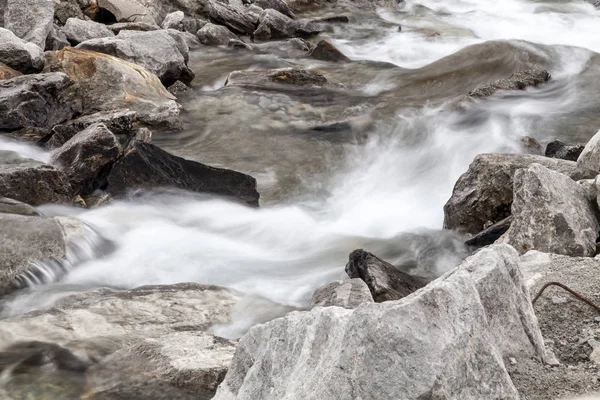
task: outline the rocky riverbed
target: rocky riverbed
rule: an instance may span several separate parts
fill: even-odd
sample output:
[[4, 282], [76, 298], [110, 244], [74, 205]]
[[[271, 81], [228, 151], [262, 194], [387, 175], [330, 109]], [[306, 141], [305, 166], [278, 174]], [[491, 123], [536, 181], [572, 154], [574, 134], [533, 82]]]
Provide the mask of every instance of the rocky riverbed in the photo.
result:
[[332, 0], [0, 0], [0, 400], [333, 399], [567, 399], [600, 396], [600, 140], [600, 11], [598, 2], [509, 0], [494, 5], [482, 0]]

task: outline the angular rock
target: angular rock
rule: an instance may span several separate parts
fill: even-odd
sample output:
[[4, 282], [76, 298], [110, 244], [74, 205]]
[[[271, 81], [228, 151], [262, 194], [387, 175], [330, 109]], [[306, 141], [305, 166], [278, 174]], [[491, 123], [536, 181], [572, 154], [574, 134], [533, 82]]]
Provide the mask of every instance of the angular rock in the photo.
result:
[[350, 254], [348, 262], [345, 268], [346, 272], [350, 278], [358, 278], [363, 280], [367, 284], [375, 302], [382, 302], [402, 299], [417, 290], [427, 285], [428, 280], [421, 277], [409, 275], [399, 270], [394, 266], [363, 250], [355, 250]]
[[299, 37], [304, 38], [313, 36], [318, 34], [322, 31], [318, 24], [308, 21], [295, 21], [283, 14], [273, 9], [267, 9], [259, 16], [259, 24], [253, 34], [253, 38], [260, 40], [266, 40], [292, 38]]
[[52, 164], [66, 173], [73, 189], [79, 194], [89, 194], [106, 184], [107, 169], [118, 159], [122, 150], [119, 142], [115, 135], [102, 123], [92, 125], [76, 135], [52, 153]]
[[230, 48], [238, 49], [253, 50], [252, 46], [239, 39], [231, 39], [226, 45]]
[[118, 23], [106, 26], [107, 28], [117, 35], [121, 30], [140, 31], [145, 32], [148, 31], [154, 31], [162, 29], [158, 25], [154, 24], [150, 24], [141, 22], [124, 22], [122, 23]]
[[566, 144], [559, 140], [555, 140], [547, 144], [545, 151], [545, 156], [548, 157], [562, 159], [572, 161], [576, 161], [584, 149], [584, 145], [570, 145]]
[[0, 130], [10, 131], [28, 127], [50, 128], [71, 118], [79, 111], [76, 104], [65, 93], [65, 89], [69, 87], [71, 83], [69, 77], [62, 73], [46, 73], [42, 74], [20, 76], [0, 82]]
[[600, 227], [593, 208], [587, 197], [586, 191], [569, 177], [538, 164], [533, 164], [527, 168], [518, 170], [514, 177], [514, 200], [512, 204], [513, 223], [500, 242], [512, 244], [521, 254], [531, 250], [574, 256], [594, 256], [596, 251], [596, 241]]
[[598, 131], [588, 142], [579, 156], [577, 160], [577, 168], [582, 177], [595, 177], [600, 171], [600, 131]]
[[[179, 51], [183, 57], [186, 64], [187, 65], [189, 58], [190, 47], [199, 47], [200, 44], [196, 35], [172, 29], [166, 30], [167, 34], [173, 38], [177, 42], [177, 47]], [[189, 72], [193, 75], [193, 72], [190, 70]]]
[[374, 301], [369, 288], [362, 279], [347, 279], [349, 280], [336, 281], [320, 287], [313, 293], [311, 308], [318, 307], [328, 307], [332, 306], [341, 307], [349, 309], [353, 309], [364, 303], [371, 303]]
[[13, 78], [22, 75], [21, 73], [11, 68], [4, 64], [0, 63], [0, 80], [4, 80]]
[[322, 75], [316, 72], [290, 68], [281, 68], [283, 69], [263, 70], [258, 70], [236, 71], [230, 73], [225, 84], [227, 86], [247, 86], [249, 87], [278, 84], [302, 86], [312, 85], [321, 86], [327, 84], [327, 79]]
[[156, 76], [145, 69], [136, 65], [112, 56], [85, 50], [70, 48], [66, 48], [60, 51], [47, 54], [46, 70], [63, 72], [69, 76], [74, 83], [66, 91], [71, 99], [78, 99], [83, 106], [83, 114], [87, 115], [102, 112], [110, 112], [121, 111], [125, 109], [136, 113], [136, 121], [147, 125], [170, 129], [181, 129], [181, 122], [179, 118], [179, 107], [172, 96], [164, 87]]
[[236, 40], [239, 38], [237, 36], [224, 26], [207, 23], [197, 33], [198, 38], [202, 44], [212, 46], [224, 46], [228, 44], [230, 40]]
[[54, 0], [54, 19], [56, 23], [62, 26], [66, 24], [67, 20], [70, 18], [75, 18], [80, 20], [84, 20], [85, 16], [82, 10], [82, 5], [80, 5], [78, 1], [74, 0]]
[[217, 24], [225, 26], [236, 34], [251, 34], [256, 29], [254, 22], [250, 16], [246, 15], [245, 10], [241, 6], [237, 7], [214, 0], [208, 0], [208, 6], [209, 14], [211, 21]]
[[472, 98], [484, 98], [489, 97], [499, 91], [519, 90], [523, 90], [529, 87], [536, 87], [550, 80], [551, 76], [548, 71], [539, 69], [532, 69], [530, 70], [520, 71], [513, 74], [507, 79], [502, 79], [489, 84], [480, 86], [469, 92], [468, 96]]
[[67, 40], [67, 36], [62, 32], [58, 26], [54, 25], [48, 36], [46, 41], [46, 45], [45, 49], [48, 51], [57, 51], [62, 49], [71, 45], [69, 41]]
[[34, 44], [43, 49], [45, 45], [47, 37], [53, 26], [54, 14], [54, 4], [53, 0], [7, 0], [6, 8], [4, 14], [4, 27], [12, 32], [21, 39]]
[[273, 9], [284, 15], [285, 15], [293, 19], [295, 18], [295, 15], [284, 0], [255, 0], [253, 4], [259, 7], [264, 10]]
[[183, 22], [185, 15], [183, 11], [177, 11], [171, 13], [166, 16], [161, 25], [162, 29], [170, 29], [183, 30]]
[[0, 28], [0, 62], [22, 73], [30, 73], [39, 72], [44, 66], [43, 54], [42, 49], [33, 43], [29, 43], [19, 38], [13, 33], [6, 29]]
[[141, 32], [131, 31], [121, 31], [117, 37], [88, 40], [78, 45], [77, 48], [108, 54], [139, 65], [158, 76], [161, 81], [165, 86], [169, 86], [178, 80], [189, 83], [193, 80], [195, 74], [187, 67], [185, 57], [176, 41], [167, 31], [160, 31]]
[[512, 222], [512, 216], [510, 216], [488, 227], [482, 231], [465, 241], [465, 245], [478, 248], [486, 246], [492, 244], [502, 236], [509, 228]]
[[10, 198], [0, 197], [0, 213], [11, 214], [15, 214], [27, 216], [41, 216], [40, 212], [35, 208], [27, 204]]
[[208, 23], [209, 22], [203, 19], [189, 18], [185, 18], [182, 22], [183, 29], [184, 31], [189, 33], [196, 34], [202, 27]]
[[325, 40], [320, 40], [310, 53], [310, 57], [320, 60], [327, 61], [349, 61], [349, 58], [347, 57], [339, 50], [332, 44]]
[[174, 84], [167, 88], [167, 89], [172, 95], [176, 96], [176, 97], [184, 94], [190, 91], [192, 89], [191, 88], [180, 81], [178, 81], [174, 83]]
[[549, 158], [541, 156], [512, 154], [481, 154], [476, 157], [467, 170], [458, 180], [454, 187], [452, 195], [444, 207], [444, 228], [456, 230], [467, 233], [476, 234], [484, 230], [486, 226], [501, 221], [510, 215], [510, 208], [513, 198], [513, 177], [516, 170], [527, 167], [534, 163], [538, 163], [546, 167], [569, 176], [577, 176], [576, 164], [569, 161]]
[[62, 31], [66, 36], [71, 45], [75, 46], [87, 40], [109, 37], [113, 37], [116, 35], [103, 24], [92, 21], [86, 21], [74, 18], [69, 18], [62, 30]]
[[212, 194], [229, 198], [254, 206], [258, 206], [259, 195], [256, 189], [256, 181], [253, 177], [234, 171], [212, 167], [172, 155], [151, 144], [136, 142], [132, 150], [117, 162], [113, 167], [108, 178], [108, 192], [114, 196], [125, 195], [128, 190], [139, 188], [149, 188], [172, 187], [202, 193]]
[[151, 14], [149, 10], [141, 3], [136, 0], [97, 0], [97, 6], [110, 12], [115, 18], [117, 22], [139, 22], [154, 25], [158, 25], [155, 19]]

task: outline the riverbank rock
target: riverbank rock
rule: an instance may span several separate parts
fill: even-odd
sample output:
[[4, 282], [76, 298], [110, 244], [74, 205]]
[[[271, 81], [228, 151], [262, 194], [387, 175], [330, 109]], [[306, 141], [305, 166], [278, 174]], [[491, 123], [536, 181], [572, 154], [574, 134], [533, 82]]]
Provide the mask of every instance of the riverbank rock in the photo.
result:
[[363, 250], [355, 250], [350, 254], [348, 263], [345, 268], [346, 272], [350, 278], [358, 278], [363, 280], [367, 285], [375, 301], [380, 302], [398, 300], [427, 285], [428, 280], [417, 276], [412, 276], [401, 271], [392, 265]]
[[144, 23], [152, 25], [157, 25], [157, 22], [148, 9], [141, 3], [136, 0], [97, 0], [97, 7], [108, 11], [113, 15], [116, 20], [115, 22], [129, 22]]
[[348, 279], [330, 283], [320, 287], [313, 293], [312, 299], [311, 308], [318, 307], [328, 307], [332, 306], [341, 307], [349, 309], [353, 309], [364, 303], [371, 303], [374, 301], [368, 286], [362, 279]]
[[40, 48], [44, 49], [47, 37], [53, 26], [54, 12], [54, 4], [53, 0], [7, 0], [6, 7], [4, 13], [4, 27], [12, 32], [17, 36], [27, 42], [31, 42]]
[[310, 53], [310, 57], [320, 60], [325, 61], [335, 61], [333, 62], [342, 61], [349, 61], [349, 58], [345, 56], [342, 52], [329, 42], [325, 40], [320, 40]]
[[0, 63], [0, 80], [4, 80], [12, 78], [23, 75], [21, 73], [17, 71], [2, 63]]
[[499, 241], [513, 245], [519, 252], [524, 253], [531, 250], [574, 256], [594, 256], [596, 251], [596, 240], [600, 226], [596, 218], [594, 210], [585, 190], [568, 176], [550, 170], [538, 164], [533, 164], [527, 168], [519, 170], [514, 175], [514, 199], [512, 205], [512, 213], [513, 221], [509, 229]]
[[110, 112], [121, 111], [125, 109], [136, 113], [136, 121], [146, 125], [166, 129], [181, 129], [181, 122], [179, 118], [179, 107], [172, 96], [164, 87], [157, 77], [144, 68], [112, 56], [86, 50], [70, 48], [66, 48], [60, 51], [46, 53], [46, 70], [62, 72], [71, 78], [73, 84], [65, 91], [71, 99], [77, 99], [83, 106], [83, 114], [87, 115], [102, 112]]
[[214, 0], [208, 0], [208, 12], [211, 21], [217, 24], [225, 26], [233, 32], [237, 34], [252, 34], [256, 28], [254, 22], [241, 5], [238, 6]]
[[296, 21], [285, 15], [273, 9], [267, 9], [260, 14], [258, 26], [254, 32], [253, 37], [259, 40], [270, 40], [277, 39], [294, 38], [298, 37], [305, 38], [317, 35], [322, 31], [318, 25], [310, 21]]
[[198, 38], [202, 44], [212, 46], [227, 46], [230, 40], [238, 40], [238, 37], [225, 26], [217, 25], [210, 23], [206, 23], [197, 33]]
[[489, 97], [500, 91], [519, 90], [523, 90], [530, 87], [536, 87], [550, 80], [551, 77], [548, 71], [540, 69], [531, 69], [529, 70], [519, 71], [513, 74], [507, 79], [501, 79], [486, 85], [480, 86], [468, 93], [468, 96], [472, 98], [484, 98]]
[[513, 154], [481, 154], [476, 157], [467, 170], [458, 180], [454, 187], [452, 195], [444, 207], [444, 228], [460, 231], [466, 233], [477, 234], [490, 225], [499, 222], [510, 215], [510, 209], [513, 199], [513, 177], [516, 170], [527, 167], [534, 163], [538, 163], [552, 170], [571, 176], [577, 176], [577, 165], [573, 162], [533, 155]]
[[172, 155], [151, 144], [136, 142], [131, 150], [125, 156], [115, 163], [108, 178], [108, 192], [114, 196], [123, 196], [130, 190], [140, 188], [150, 189], [154, 188], [169, 187], [226, 197], [253, 206], [259, 206], [259, 195], [256, 189], [256, 181], [253, 177], [234, 171], [209, 166]]
[[595, 177], [600, 171], [600, 131], [598, 131], [588, 142], [579, 156], [577, 160], [577, 167], [582, 177]]
[[545, 156], [548, 157], [562, 159], [572, 161], [576, 161], [584, 149], [584, 145], [570, 145], [566, 144], [559, 140], [555, 140], [547, 144], [545, 151]]
[[107, 37], [113, 37], [116, 35], [103, 24], [92, 21], [86, 21], [75, 18], [69, 18], [64, 26], [61, 30], [65, 35], [71, 45], [75, 46], [85, 41], [95, 39]]
[[0, 28], [0, 62], [22, 73], [31, 73], [38, 72], [44, 67], [44, 62], [42, 49], [33, 43], [29, 43], [19, 38], [12, 32], [6, 29]]
[[48, 36], [46, 41], [46, 45], [45, 49], [48, 51], [57, 51], [62, 49], [71, 45], [66, 36], [60, 29], [58, 26], [54, 25], [54, 26]]
[[169, 14], [165, 17], [161, 24], [161, 27], [166, 30], [167, 29], [174, 29], [183, 31], [183, 22], [185, 15], [183, 11], [177, 11]]
[[296, 17], [289, 7], [286, 1], [282, 0], [256, 0], [252, 3], [264, 10], [273, 9], [286, 16], [293, 19]]
[[40, 212], [35, 208], [28, 204], [12, 199], [4, 197], [0, 197], [0, 213], [11, 214], [15, 214], [27, 216], [41, 216]]

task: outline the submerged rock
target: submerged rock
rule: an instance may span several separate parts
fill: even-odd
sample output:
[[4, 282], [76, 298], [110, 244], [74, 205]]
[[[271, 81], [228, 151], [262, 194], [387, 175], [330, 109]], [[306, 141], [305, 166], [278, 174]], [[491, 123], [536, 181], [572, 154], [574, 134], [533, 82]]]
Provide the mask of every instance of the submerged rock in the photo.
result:
[[336, 281], [320, 287], [313, 293], [311, 308], [318, 307], [328, 307], [332, 306], [341, 307], [349, 309], [353, 309], [364, 303], [373, 303], [373, 298], [369, 288], [362, 279], [347, 279], [349, 280]]
[[61, 30], [66, 36], [71, 45], [75, 46], [83, 42], [88, 40], [114, 36], [116, 35], [104, 25], [93, 21], [86, 21], [74, 18], [69, 18], [66, 22], [65, 26]]
[[555, 140], [547, 144], [545, 151], [545, 156], [548, 157], [562, 159], [572, 161], [576, 161], [584, 149], [584, 145], [570, 145], [566, 144], [559, 140]]
[[530, 70], [520, 71], [513, 74], [507, 79], [503, 79], [484, 85], [478, 87], [469, 93], [468, 96], [474, 98], [484, 98], [489, 97], [499, 91], [518, 90], [523, 90], [529, 87], [536, 87], [550, 80], [550, 75], [548, 71], [540, 69], [532, 69]]
[[33, 43], [29, 43], [19, 38], [12, 32], [6, 29], [0, 28], [0, 62], [5, 64], [11, 68], [23, 73], [31, 73], [38, 72], [44, 67], [44, 62], [42, 49]]
[[325, 40], [320, 40], [310, 53], [310, 57], [320, 60], [327, 61], [349, 61], [349, 58], [347, 57], [339, 50], [332, 44]]
[[279, 84], [303, 86], [310, 85], [321, 86], [327, 84], [327, 80], [324, 76], [317, 72], [290, 68], [284, 68], [282, 69], [235, 71], [230, 73], [225, 84], [227, 86], [235, 85], [236, 86], [249, 86], [249, 87], [266, 85]]
[[198, 38], [202, 44], [212, 46], [223, 46], [228, 45], [230, 40], [238, 40], [238, 37], [225, 26], [217, 25], [210, 23], [206, 23], [197, 33]]
[[291, 38], [300, 37], [304, 38], [313, 36], [319, 34], [322, 30], [319, 25], [309, 21], [295, 21], [289, 17], [273, 9], [267, 9], [262, 12], [259, 18], [259, 24], [253, 34], [254, 38], [261, 40], [267, 40]]
[[12, 32], [21, 39], [34, 44], [43, 49], [45, 45], [47, 37], [53, 26], [54, 14], [54, 4], [53, 0], [7, 0], [6, 7], [4, 13], [4, 27]]

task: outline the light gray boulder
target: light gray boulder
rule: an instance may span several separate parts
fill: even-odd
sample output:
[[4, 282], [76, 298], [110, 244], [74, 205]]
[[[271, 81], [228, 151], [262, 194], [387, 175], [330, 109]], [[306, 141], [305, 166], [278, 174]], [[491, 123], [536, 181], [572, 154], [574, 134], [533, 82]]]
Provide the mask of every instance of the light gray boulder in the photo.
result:
[[251, 34], [256, 28], [253, 18], [246, 14], [244, 7], [240, 4], [233, 4], [220, 2], [216, 0], [208, 0], [208, 10], [211, 21], [217, 24], [225, 26], [233, 32], [237, 34]]
[[185, 15], [183, 11], [176, 11], [167, 15], [160, 26], [164, 29], [170, 29], [183, 30], [183, 22]]
[[226, 27], [221, 25], [217, 25], [210, 23], [206, 23], [197, 33], [198, 38], [202, 44], [212, 46], [226, 46], [230, 40], [238, 40], [238, 37]]
[[512, 205], [513, 222], [507, 232], [498, 241], [510, 244], [522, 253], [532, 250], [574, 256], [594, 256], [596, 249], [596, 240], [600, 226], [597, 220], [586, 190], [566, 175], [553, 171], [538, 164], [533, 164], [527, 168], [519, 170], [514, 175], [514, 199]]
[[29, 216], [41, 216], [40, 212], [34, 207], [28, 204], [12, 199], [4, 197], [0, 197], [0, 213], [11, 214], [15, 214]]
[[307, 20], [301, 21], [296, 21], [274, 9], [267, 9], [262, 12], [259, 18], [259, 24], [253, 34], [256, 39], [263, 40], [282, 39], [300, 37], [304, 38], [313, 36], [319, 34], [322, 30], [319, 25]]
[[46, 40], [53, 26], [54, 14], [54, 4], [53, 0], [7, 0], [4, 16], [4, 27], [12, 31], [15, 35], [24, 40], [32, 43], [43, 49], [45, 46]]
[[22, 73], [28, 73], [39, 72], [44, 66], [43, 52], [41, 48], [34, 44], [25, 41], [21, 39], [8, 29], [0, 28], [0, 62]]
[[139, 22], [157, 26], [157, 22], [151, 13], [149, 9], [145, 7], [142, 3], [137, 0], [97, 0], [97, 6], [107, 10], [113, 14], [118, 22]]
[[311, 308], [318, 307], [328, 307], [332, 306], [341, 307], [349, 309], [353, 309], [364, 303], [373, 303], [373, 298], [369, 289], [365, 282], [360, 279], [348, 279], [329, 283], [329, 284], [319, 287], [313, 294]]
[[69, 18], [64, 26], [61, 30], [66, 36], [71, 45], [75, 46], [85, 41], [93, 39], [108, 37], [113, 37], [116, 35], [103, 24], [92, 21], [86, 21], [74, 18]]
[[513, 177], [516, 170], [527, 167], [534, 163], [538, 163], [550, 169], [572, 177], [578, 175], [576, 163], [569, 161], [549, 158], [541, 156], [520, 154], [479, 154], [473, 161], [466, 172], [457, 180], [450, 198], [444, 207], [444, 228], [475, 234], [483, 230], [488, 226], [501, 221], [510, 215], [510, 209], [513, 199]]
[[600, 173], [600, 131], [598, 131], [588, 142], [579, 156], [577, 160], [577, 167], [581, 176], [590, 177], [594, 177]]

